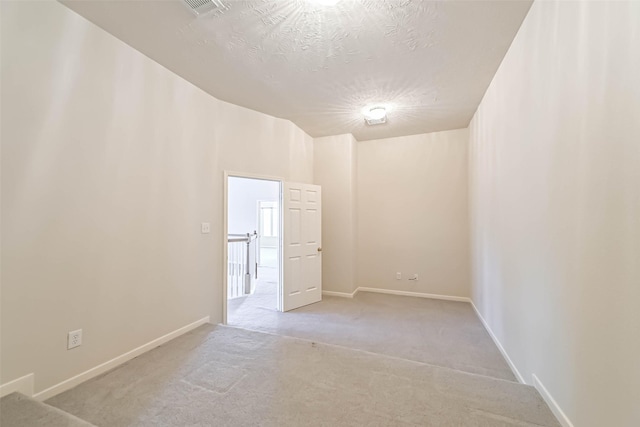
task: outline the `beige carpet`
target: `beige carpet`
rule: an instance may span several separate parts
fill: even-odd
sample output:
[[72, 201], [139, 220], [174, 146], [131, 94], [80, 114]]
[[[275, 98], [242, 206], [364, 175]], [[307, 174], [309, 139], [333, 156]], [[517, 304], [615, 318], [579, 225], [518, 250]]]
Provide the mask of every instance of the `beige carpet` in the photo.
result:
[[370, 293], [365, 292], [359, 293], [353, 299], [323, 296], [323, 301], [286, 313], [275, 311], [275, 283], [271, 292], [266, 282], [263, 287], [258, 289], [256, 295], [230, 301], [228, 324], [247, 329], [306, 339], [353, 348], [512, 381], [517, 380], [469, 303]]
[[12, 393], [0, 399], [0, 427], [91, 427], [92, 425], [78, 418], [59, 409], [35, 400], [19, 393]]
[[207, 325], [137, 358], [114, 370], [53, 398], [48, 403], [99, 426], [110, 427], [127, 426], [407, 426], [558, 426], [556, 421], [533, 387], [363, 351], [228, 327]]

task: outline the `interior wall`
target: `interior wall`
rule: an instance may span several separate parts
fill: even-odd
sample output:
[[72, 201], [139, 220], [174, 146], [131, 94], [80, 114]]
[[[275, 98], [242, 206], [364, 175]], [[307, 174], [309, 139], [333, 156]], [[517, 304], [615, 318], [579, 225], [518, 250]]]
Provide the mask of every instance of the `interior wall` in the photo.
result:
[[[469, 297], [468, 183], [467, 166], [468, 129], [462, 129], [428, 134], [358, 142], [357, 147], [358, 262], [357, 266], [358, 286], [461, 297]], [[407, 280], [418, 273], [418, 281]], [[396, 272], [403, 274], [401, 280], [396, 279]]]
[[[313, 179], [313, 145], [311, 137], [289, 122], [218, 101], [56, 2], [1, 2], [1, 34], [2, 246], [1, 357], [0, 384], [33, 372], [37, 392], [208, 315], [213, 323], [221, 320], [222, 309], [223, 195], [223, 170], [282, 177], [287, 180], [310, 183]], [[66, 351], [66, 331], [83, 328], [83, 346]], [[212, 234], [200, 234], [200, 222], [212, 222]]]
[[640, 261], [640, 2], [591, 2], [535, 1], [471, 123], [470, 160], [473, 300], [526, 381], [531, 383], [534, 373], [575, 426], [640, 426], [640, 338]]
[[323, 210], [322, 217], [322, 242], [323, 248], [322, 263], [323, 291], [341, 292], [350, 294], [356, 289], [357, 251], [356, 247], [357, 221], [356, 199], [357, 193], [357, 142], [351, 134], [339, 135], [314, 139], [314, 180], [316, 185], [321, 185], [323, 190], [322, 195]]
[[238, 177], [229, 177], [228, 188], [228, 232], [231, 234], [242, 234], [251, 233], [258, 230], [259, 225], [258, 210], [258, 201], [278, 202], [280, 194], [280, 184], [275, 181], [242, 178]]

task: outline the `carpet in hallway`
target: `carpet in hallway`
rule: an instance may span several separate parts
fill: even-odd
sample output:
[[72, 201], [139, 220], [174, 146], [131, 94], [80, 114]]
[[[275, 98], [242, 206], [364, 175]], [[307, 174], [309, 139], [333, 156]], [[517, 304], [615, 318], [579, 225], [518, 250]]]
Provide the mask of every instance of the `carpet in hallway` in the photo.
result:
[[299, 339], [255, 332], [230, 327], [205, 325], [71, 390], [50, 399], [48, 403], [99, 426], [175, 426], [198, 425], [235, 426], [261, 425], [266, 426], [383, 426], [558, 426], [557, 422], [534, 388], [525, 385], [377, 354]]
[[12, 393], [0, 399], [0, 426], [7, 427], [93, 427], [91, 424], [59, 409], [35, 400], [20, 393]]
[[254, 301], [252, 295], [235, 307], [229, 318], [230, 325], [252, 330], [328, 343], [372, 352], [512, 381], [518, 381], [469, 303], [362, 292], [351, 298], [324, 296], [321, 302], [283, 313], [261, 306], [262, 297]]

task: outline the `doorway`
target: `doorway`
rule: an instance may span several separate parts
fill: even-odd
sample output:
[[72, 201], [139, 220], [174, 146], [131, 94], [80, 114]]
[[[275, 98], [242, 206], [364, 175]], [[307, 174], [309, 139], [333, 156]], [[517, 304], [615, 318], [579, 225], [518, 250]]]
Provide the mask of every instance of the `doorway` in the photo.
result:
[[227, 197], [226, 219], [227, 239], [226, 245], [227, 261], [226, 286], [226, 322], [231, 325], [241, 325], [250, 319], [253, 323], [262, 316], [269, 316], [282, 310], [282, 276], [281, 261], [282, 235], [281, 231], [282, 217], [281, 180], [244, 176], [228, 175], [226, 179]]

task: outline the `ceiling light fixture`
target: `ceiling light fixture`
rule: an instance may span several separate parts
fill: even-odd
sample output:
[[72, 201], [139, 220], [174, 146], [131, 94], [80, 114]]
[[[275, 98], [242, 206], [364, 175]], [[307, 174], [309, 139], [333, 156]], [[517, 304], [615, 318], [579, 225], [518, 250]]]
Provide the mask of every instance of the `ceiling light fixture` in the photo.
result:
[[365, 122], [369, 125], [373, 125], [382, 124], [387, 121], [386, 113], [386, 109], [380, 106], [376, 106], [364, 111]]

